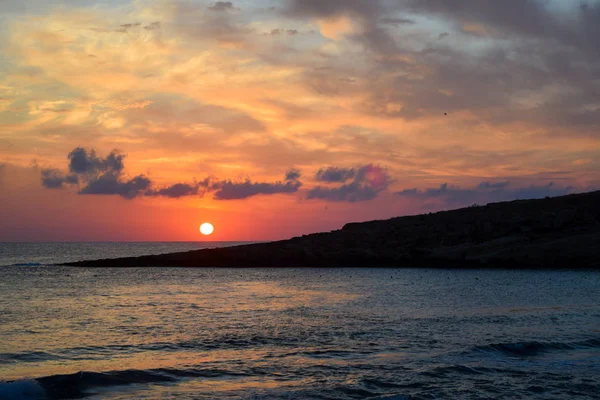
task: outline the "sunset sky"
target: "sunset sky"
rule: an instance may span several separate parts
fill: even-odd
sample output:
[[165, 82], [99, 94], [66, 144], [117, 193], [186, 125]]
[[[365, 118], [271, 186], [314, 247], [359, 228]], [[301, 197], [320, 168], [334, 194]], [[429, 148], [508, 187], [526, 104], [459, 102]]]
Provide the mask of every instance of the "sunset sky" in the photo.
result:
[[206, 220], [216, 227], [210, 240], [270, 240], [341, 228], [345, 222], [371, 220], [505, 200], [559, 195], [600, 189], [600, 1], [550, 0], [241, 0], [230, 2], [191, 0], [0, 0], [0, 241], [90, 241], [203, 240], [197, 229]]

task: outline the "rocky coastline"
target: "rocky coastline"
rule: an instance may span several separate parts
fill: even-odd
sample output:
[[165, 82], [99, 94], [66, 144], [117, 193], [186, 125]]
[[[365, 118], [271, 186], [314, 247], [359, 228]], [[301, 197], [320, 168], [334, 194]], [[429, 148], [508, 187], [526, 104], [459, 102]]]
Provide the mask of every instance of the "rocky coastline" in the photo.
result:
[[521, 200], [483, 205], [436, 213], [394, 218], [386, 220], [346, 224], [342, 229], [330, 232], [313, 234], [280, 241], [152, 256], [83, 261], [65, 264], [70, 266], [89, 267], [339, 267], [417, 267], [444, 268], [521, 268], [600, 269], [600, 191], [534, 200]]

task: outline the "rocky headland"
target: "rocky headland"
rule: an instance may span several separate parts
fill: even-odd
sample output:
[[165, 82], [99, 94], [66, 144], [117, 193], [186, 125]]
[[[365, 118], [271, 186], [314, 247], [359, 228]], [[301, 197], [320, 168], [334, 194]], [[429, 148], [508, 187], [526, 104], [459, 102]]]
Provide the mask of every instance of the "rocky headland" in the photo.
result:
[[88, 267], [143, 267], [147, 266], [178, 267], [424, 267], [447, 268], [558, 268], [573, 269], [600, 268], [600, 191], [535, 200], [521, 200], [491, 204], [429, 214], [401, 217], [386, 220], [346, 224], [341, 230], [313, 234], [282, 241], [150, 256], [75, 262], [66, 265]]

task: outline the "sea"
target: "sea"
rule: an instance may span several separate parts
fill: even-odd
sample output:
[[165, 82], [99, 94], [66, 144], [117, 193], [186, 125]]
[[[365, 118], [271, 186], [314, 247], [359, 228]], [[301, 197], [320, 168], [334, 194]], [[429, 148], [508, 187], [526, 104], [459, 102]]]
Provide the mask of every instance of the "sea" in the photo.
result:
[[11, 399], [483, 399], [600, 399], [600, 272], [575, 270], [512, 270], [509, 264], [506, 269], [346, 268], [217, 269], [213, 268], [117, 268], [78, 268], [53, 265], [68, 261], [161, 253], [237, 244], [231, 243], [0, 243], [0, 400]]

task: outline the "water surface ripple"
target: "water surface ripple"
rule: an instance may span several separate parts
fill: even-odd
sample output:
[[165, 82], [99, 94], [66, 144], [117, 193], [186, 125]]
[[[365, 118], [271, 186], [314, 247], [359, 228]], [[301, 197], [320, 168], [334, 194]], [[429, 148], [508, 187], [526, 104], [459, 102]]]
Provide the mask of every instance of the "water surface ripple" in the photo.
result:
[[420, 399], [567, 399], [600, 399], [600, 273], [591, 271], [536, 271], [393, 269], [119, 269], [83, 269], [41, 266], [0, 266], [0, 378], [0, 398], [28, 398], [155, 399], [171, 397], [186, 399], [358, 399], [382, 397]]

